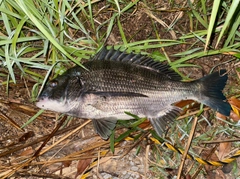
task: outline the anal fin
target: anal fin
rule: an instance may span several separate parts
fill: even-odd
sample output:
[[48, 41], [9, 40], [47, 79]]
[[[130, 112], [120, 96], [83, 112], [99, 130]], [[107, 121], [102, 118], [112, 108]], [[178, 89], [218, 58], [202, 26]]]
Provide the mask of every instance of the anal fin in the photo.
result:
[[178, 116], [179, 116], [182, 111], [182, 109], [175, 106], [170, 106], [170, 108], [166, 108], [166, 109], [161, 111], [162, 115], [156, 118], [151, 118], [149, 119], [154, 129], [159, 136], [163, 135], [162, 134], [174, 119]]
[[115, 128], [117, 120], [112, 118], [109, 118], [105, 119], [92, 119], [94, 129], [96, 133], [100, 135], [102, 139], [107, 140], [111, 134], [113, 129]]

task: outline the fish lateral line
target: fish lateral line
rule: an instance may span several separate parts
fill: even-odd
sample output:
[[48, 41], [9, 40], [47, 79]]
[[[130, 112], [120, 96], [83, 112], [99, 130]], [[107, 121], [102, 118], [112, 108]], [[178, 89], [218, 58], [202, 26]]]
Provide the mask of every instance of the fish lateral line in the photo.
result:
[[132, 92], [120, 92], [104, 91], [88, 91], [84, 93], [87, 94], [93, 94], [97, 96], [106, 97], [147, 97], [149, 96], [140, 93]]

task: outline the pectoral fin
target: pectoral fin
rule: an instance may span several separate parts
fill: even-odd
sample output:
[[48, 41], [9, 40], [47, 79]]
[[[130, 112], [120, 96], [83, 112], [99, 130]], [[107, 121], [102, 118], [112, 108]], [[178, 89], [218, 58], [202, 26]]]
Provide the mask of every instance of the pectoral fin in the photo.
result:
[[179, 108], [174, 106], [170, 106], [172, 107], [166, 109], [160, 112], [163, 114], [161, 116], [157, 118], [153, 118], [149, 119], [153, 127], [159, 136], [163, 135], [162, 134], [174, 119], [180, 114], [182, 110]]
[[110, 118], [108, 119], [94, 119], [92, 120], [94, 129], [96, 133], [100, 135], [102, 139], [107, 140], [111, 134], [113, 129], [115, 128], [117, 120], [115, 119]]

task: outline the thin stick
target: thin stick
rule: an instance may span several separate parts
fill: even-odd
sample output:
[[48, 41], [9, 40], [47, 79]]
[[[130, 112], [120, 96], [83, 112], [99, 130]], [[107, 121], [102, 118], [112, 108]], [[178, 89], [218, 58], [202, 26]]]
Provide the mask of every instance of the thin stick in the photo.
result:
[[147, 173], [149, 169], [149, 164], [148, 166], [149, 159], [148, 155], [149, 157], [149, 153], [150, 145], [147, 145], [146, 149], [145, 158], [144, 172], [144, 178], [147, 179]]
[[188, 153], [188, 151], [190, 147], [192, 140], [196, 127], [198, 119], [198, 117], [195, 117], [193, 121], [192, 129], [191, 130], [189, 136], [188, 142], [186, 147], [184, 151], [184, 153], [182, 157], [181, 163], [179, 168], [178, 173], [177, 179], [180, 179], [182, 172], [186, 157]]
[[240, 138], [236, 138], [234, 139], [226, 139], [218, 140], [210, 141], [206, 141], [200, 142], [203, 144], [212, 144], [216, 143], [229, 142], [239, 142], [240, 140]]

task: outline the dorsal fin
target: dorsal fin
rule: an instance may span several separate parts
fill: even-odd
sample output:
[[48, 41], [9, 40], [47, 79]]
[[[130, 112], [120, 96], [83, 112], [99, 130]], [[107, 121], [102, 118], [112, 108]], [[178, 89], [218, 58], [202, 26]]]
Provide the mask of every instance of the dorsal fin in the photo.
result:
[[126, 51], [115, 50], [113, 46], [110, 50], [108, 50], [105, 45], [91, 60], [97, 60], [114, 61], [118, 61], [130, 64], [141, 66], [148, 69], [153, 70], [164, 75], [173, 80], [179, 81], [182, 80], [181, 76], [174, 71], [169, 65], [159, 62], [155, 61], [151, 58], [145, 55], [131, 53], [127, 53]]

